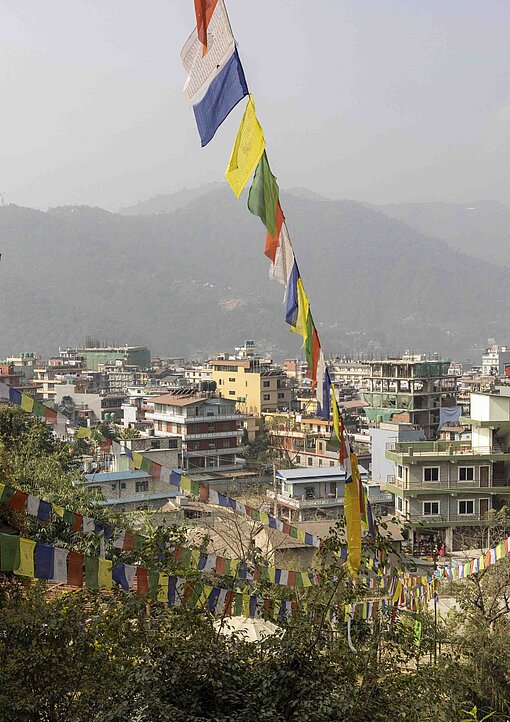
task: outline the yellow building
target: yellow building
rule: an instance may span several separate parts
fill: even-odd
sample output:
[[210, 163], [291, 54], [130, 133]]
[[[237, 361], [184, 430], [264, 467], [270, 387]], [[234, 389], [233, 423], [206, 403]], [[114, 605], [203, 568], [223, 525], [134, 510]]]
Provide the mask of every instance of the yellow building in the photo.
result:
[[262, 413], [290, 409], [291, 403], [291, 389], [288, 385], [288, 380], [283, 371], [272, 369], [265, 365], [261, 365], [259, 359], [255, 358], [250, 359], [228, 360], [219, 359], [211, 362], [212, 374], [212, 380], [216, 382], [218, 394], [222, 397], [235, 400], [239, 411], [244, 414], [260, 415]]

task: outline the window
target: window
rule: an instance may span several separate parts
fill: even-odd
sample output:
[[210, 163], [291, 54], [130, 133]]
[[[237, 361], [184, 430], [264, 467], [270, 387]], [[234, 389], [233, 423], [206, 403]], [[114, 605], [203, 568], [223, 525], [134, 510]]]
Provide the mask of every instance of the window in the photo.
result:
[[229, 393], [229, 395], [235, 396], [236, 394], [235, 390], [230, 390]]
[[315, 497], [315, 488], [313, 487], [305, 487], [305, 498], [308, 499], [314, 499]]
[[398, 464], [397, 467], [397, 477], [398, 479], [402, 479], [403, 477], [403, 469], [402, 465]]
[[235, 380], [235, 377], [229, 377], [229, 382], [235, 382], [236, 378]]
[[297, 455], [295, 459], [295, 461], [298, 465], [301, 461], [300, 455]]
[[439, 515], [440, 504], [439, 501], [424, 501], [423, 504], [423, 516], [435, 516]]
[[319, 467], [322, 467], [322, 459], [319, 458], [318, 463]]
[[335, 462], [333, 461], [331, 461], [329, 462], [330, 466], [331, 467], [335, 466]]
[[423, 470], [423, 480], [426, 482], [439, 482], [439, 467], [425, 467]]
[[474, 479], [474, 467], [459, 467], [459, 481], [473, 481]]
[[283, 392], [279, 392], [278, 394], [278, 398], [281, 399], [282, 399], [286, 396], [285, 395]]
[[263, 396], [263, 400], [265, 401], [269, 401], [270, 399], [270, 394], [264, 394]]
[[126, 488], [126, 484], [127, 483], [123, 482], [120, 484], [120, 488], [123, 490], [127, 489]]
[[269, 380], [265, 380], [264, 382], [263, 380], [263, 387], [265, 388], [269, 388], [270, 386], [270, 382]]
[[144, 492], [148, 491], [148, 481], [144, 480], [142, 481], [135, 482], [135, 492], [137, 493]]
[[402, 497], [395, 496], [395, 502], [396, 510], [400, 512], [404, 511], [403, 510], [403, 501]]
[[458, 500], [458, 511], [459, 515], [474, 515], [474, 500]]
[[313, 464], [313, 457], [308, 457], [307, 464], [308, 462], [308, 466], [312, 466]]
[[116, 484], [111, 484], [111, 489], [114, 490], [116, 489]]

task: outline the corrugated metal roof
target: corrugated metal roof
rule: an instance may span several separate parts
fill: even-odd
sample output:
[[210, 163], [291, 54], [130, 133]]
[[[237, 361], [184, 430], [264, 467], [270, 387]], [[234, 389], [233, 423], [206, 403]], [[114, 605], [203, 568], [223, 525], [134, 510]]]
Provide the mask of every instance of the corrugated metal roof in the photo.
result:
[[113, 498], [97, 502], [101, 506], [112, 506], [127, 503], [133, 503], [137, 502], [141, 503], [149, 501], [165, 500], [176, 497], [178, 496], [177, 492], [167, 492], [163, 493], [156, 493], [150, 494], [129, 496], [120, 498]]

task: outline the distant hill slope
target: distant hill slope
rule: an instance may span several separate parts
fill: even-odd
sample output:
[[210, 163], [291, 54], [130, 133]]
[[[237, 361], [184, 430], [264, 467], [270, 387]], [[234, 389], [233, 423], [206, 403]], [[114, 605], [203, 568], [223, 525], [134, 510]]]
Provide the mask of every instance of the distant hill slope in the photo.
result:
[[173, 193], [157, 195], [139, 203], [123, 208], [118, 211], [120, 215], [152, 215], [164, 213], [170, 213], [178, 208], [182, 207], [214, 190], [224, 187], [226, 183], [212, 182], [193, 189], [183, 189]]
[[[284, 325], [283, 288], [267, 278], [268, 263], [263, 254], [265, 234], [262, 224], [246, 210], [246, 198], [238, 202], [228, 188], [221, 187], [168, 214], [125, 216], [90, 207], [64, 207], [41, 212], [15, 206], [0, 207], [0, 308], [4, 321], [0, 338], [0, 355], [29, 349], [53, 354], [60, 345], [80, 343], [86, 335], [115, 341], [148, 343], [155, 352], [193, 355], [227, 349], [249, 337], [277, 356], [299, 353], [299, 339]], [[434, 240], [375, 210], [354, 202], [320, 200], [282, 193], [282, 203], [324, 347], [332, 351], [366, 350], [392, 352], [410, 349], [462, 355], [475, 343], [484, 343], [488, 336], [505, 338], [510, 301], [506, 270], [451, 250], [444, 241]]]
[[401, 221], [427, 235], [444, 239], [455, 249], [498, 264], [510, 265], [510, 207], [496, 201], [479, 201], [463, 204], [438, 202], [432, 203], [411, 203], [381, 206], [380, 210], [390, 217]]

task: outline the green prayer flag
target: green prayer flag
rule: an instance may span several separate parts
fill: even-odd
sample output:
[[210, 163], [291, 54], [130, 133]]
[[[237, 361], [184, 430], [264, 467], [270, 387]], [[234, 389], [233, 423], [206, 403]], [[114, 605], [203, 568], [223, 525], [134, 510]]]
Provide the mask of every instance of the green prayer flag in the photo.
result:
[[148, 473], [150, 473], [152, 465], [153, 462], [148, 458], [144, 456], [141, 462], [141, 464], [140, 469], [147, 472]]
[[144, 544], [144, 537], [136, 533], [135, 538], [134, 545], [134, 549], [138, 551], [142, 549]]
[[155, 571], [149, 571], [148, 576], [149, 592], [149, 596], [154, 599], [157, 599], [158, 594], [159, 582], [159, 572]]
[[198, 497], [200, 494], [200, 482], [192, 479], [191, 484], [191, 494], [194, 496]]
[[279, 188], [275, 177], [271, 172], [267, 157], [265, 150], [257, 166], [249, 193], [248, 202], [248, 208], [255, 215], [259, 216], [266, 227], [267, 231], [271, 236], [275, 235], [277, 228], [276, 214], [279, 197]]
[[192, 590], [188, 600], [187, 605], [190, 609], [194, 609], [196, 606], [198, 601], [201, 596], [203, 588], [203, 585], [199, 583], [195, 583]]
[[72, 526], [74, 522], [74, 515], [72, 511], [66, 510], [65, 509], [63, 517], [63, 521], [67, 524]]
[[46, 406], [40, 402], [34, 399], [32, 413], [37, 416], [44, 417], [46, 412]]
[[185, 569], [189, 568], [190, 566], [192, 555], [192, 549], [188, 548], [183, 548], [182, 550], [182, 554], [181, 559], [179, 563], [179, 567]]
[[233, 613], [235, 616], [239, 616], [243, 614], [243, 594], [241, 593], [236, 593], [235, 595], [235, 599]]
[[312, 371], [313, 363], [313, 338], [314, 324], [312, 316], [310, 309], [309, 309], [306, 321], [307, 331], [307, 335], [305, 339], [304, 347], [305, 357], [307, 365], [308, 370]]
[[1, 489], [0, 502], [3, 503], [8, 503], [15, 492], [15, 488], [8, 486], [4, 486], [2, 490]]
[[251, 515], [251, 519], [254, 521], [260, 521], [260, 511], [255, 509], [253, 509]]
[[297, 539], [298, 537], [298, 528], [296, 527], [290, 527], [289, 535], [292, 537]]
[[20, 537], [18, 536], [2, 533], [0, 536], [0, 571], [13, 571], [19, 567], [20, 561]]
[[98, 577], [99, 567], [99, 562], [98, 558], [91, 557], [87, 555], [85, 557], [85, 584], [86, 588], [93, 589], [98, 589], [99, 587]]

